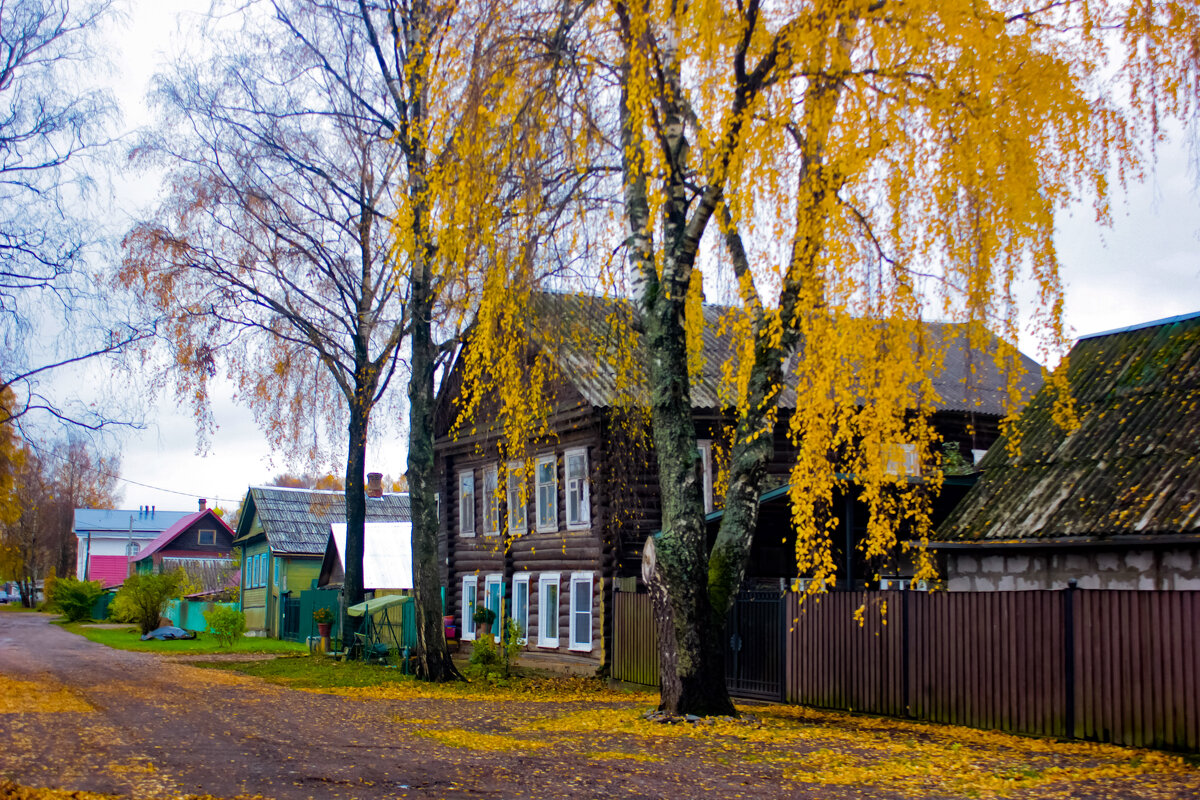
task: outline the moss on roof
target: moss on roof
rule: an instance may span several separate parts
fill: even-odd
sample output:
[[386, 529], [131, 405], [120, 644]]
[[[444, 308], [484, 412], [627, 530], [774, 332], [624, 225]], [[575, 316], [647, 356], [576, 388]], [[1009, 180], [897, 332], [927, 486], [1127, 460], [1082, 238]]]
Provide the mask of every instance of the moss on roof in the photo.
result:
[[980, 465], [984, 475], [940, 528], [936, 540], [989, 542], [1067, 538], [1148, 540], [1158, 537], [1200, 536], [1200, 317], [1200, 313], [1084, 338], [1070, 352], [1066, 369], [1080, 425], [1070, 434], [1056, 425], [1051, 416], [1053, 397], [1048, 387], [1038, 394], [1018, 420], [1019, 455], [1008, 454], [1008, 436], [997, 442]]

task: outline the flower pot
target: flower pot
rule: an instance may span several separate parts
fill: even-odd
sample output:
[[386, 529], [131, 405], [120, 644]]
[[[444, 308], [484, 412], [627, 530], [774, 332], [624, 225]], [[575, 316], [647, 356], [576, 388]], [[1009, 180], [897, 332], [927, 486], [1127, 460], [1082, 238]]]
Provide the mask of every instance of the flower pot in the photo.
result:
[[317, 622], [317, 628], [319, 635], [323, 638], [328, 639], [331, 633], [332, 626], [332, 622]]

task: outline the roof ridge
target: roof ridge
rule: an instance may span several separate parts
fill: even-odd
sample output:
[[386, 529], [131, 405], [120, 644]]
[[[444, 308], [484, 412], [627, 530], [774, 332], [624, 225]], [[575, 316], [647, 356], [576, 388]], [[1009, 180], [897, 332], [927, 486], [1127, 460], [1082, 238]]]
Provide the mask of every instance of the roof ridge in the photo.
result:
[[1084, 335], [1079, 337], [1077, 341], [1081, 341], [1111, 335], [1125, 333], [1187, 321], [1200, 318], [1200, 311], [1197, 311], [1149, 321]]

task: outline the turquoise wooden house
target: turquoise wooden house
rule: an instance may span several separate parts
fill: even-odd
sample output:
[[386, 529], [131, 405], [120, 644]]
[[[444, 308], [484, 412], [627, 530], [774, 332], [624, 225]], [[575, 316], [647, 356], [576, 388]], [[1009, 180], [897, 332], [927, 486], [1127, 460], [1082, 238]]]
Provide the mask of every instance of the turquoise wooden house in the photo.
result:
[[[345, 492], [259, 486], [248, 489], [233, 544], [241, 553], [241, 580], [240, 607], [245, 615], [248, 635], [294, 638], [307, 627], [300, 618], [300, 594], [315, 587], [330, 537], [331, 524], [345, 521]], [[373, 472], [368, 483], [366, 518], [367, 522], [397, 522], [410, 520], [408, 494], [383, 493], [379, 478]]]

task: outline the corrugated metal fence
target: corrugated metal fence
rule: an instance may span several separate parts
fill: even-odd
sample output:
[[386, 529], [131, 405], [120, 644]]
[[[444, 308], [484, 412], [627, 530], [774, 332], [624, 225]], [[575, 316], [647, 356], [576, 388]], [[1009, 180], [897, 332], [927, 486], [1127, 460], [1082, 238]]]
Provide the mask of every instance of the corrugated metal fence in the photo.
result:
[[616, 592], [614, 596], [614, 639], [612, 673], [614, 679], [651, 686], [659, 686], [659, 666], [657, 650], [657, 633], [655, 628], [652, 602], [649, 595], [626, 592]]
[[[787, 595], [785, 697], [789, 702], [1031, 734], [1082, 738], [1128, 745], [1200, 751], [1200, 592], [1066, 590], [978, 593], [865, 592], [832, 593], [800, 603], [796, 594]], [[648, 597], [617, 593], [614, 677], [656, 685], [657, 668], [649, 675], [647, 666], [656, 662]], [[639, 636], [629, 636], [629, 619]], [[854, 618], [862, 607], [862, 627]], [[654, 678], [640, 681], [633, 674]]]

